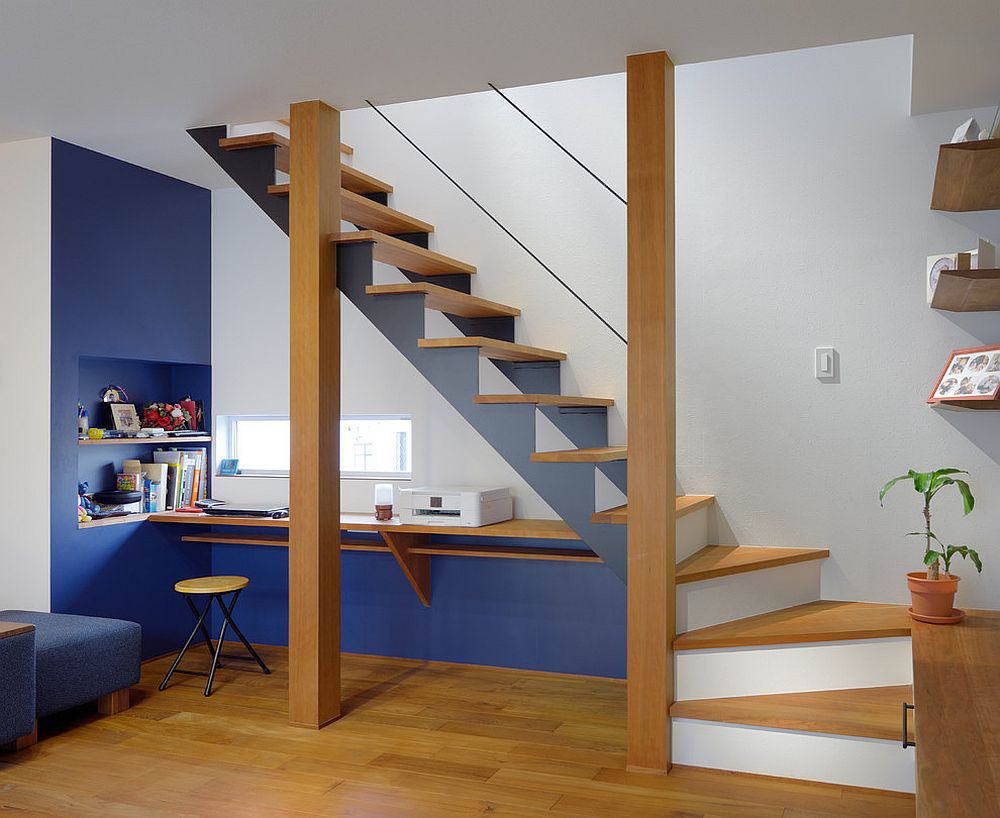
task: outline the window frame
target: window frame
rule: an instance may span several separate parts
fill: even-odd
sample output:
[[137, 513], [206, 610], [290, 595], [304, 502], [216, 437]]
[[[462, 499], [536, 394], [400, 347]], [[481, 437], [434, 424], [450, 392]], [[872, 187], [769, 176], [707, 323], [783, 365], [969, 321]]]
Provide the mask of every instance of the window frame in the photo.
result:
[[[413, 477], [412, 458], [413, 443], [412, 434], [412, 415], [405, 413], [360, 413], [341, 415], [338, 421], [351, 420], [405, 420], [410, 422], [410, 470], [406, 472], [341, 471], [340, 480], [353, 480], [411, 481]], [[215, 472], [217, 477], [230, 477], [234, 475], [220, 475], [218, 471], [219, 459], [238, 459], [238, 433], [237, 429], [239, 421], [290, 421], [290, 415], [227, 415], [217, 417], [217, 423], [222, 423], [224, 441], [216, 462]], [[289, 470], [278, 470], [256, 469], [248, 471], [241, 467], [237, 477], [289, 478]]]

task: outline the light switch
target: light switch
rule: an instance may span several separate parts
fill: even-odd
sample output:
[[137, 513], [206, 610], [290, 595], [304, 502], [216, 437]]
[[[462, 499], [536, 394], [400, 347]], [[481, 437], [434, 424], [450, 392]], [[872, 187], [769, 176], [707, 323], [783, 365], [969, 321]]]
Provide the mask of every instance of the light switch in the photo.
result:
[[815, 349], [815, 377], [818, 379], [833, 379], [836, 375], [836, 363], [837, 351], [832, 347], [819, 347]]

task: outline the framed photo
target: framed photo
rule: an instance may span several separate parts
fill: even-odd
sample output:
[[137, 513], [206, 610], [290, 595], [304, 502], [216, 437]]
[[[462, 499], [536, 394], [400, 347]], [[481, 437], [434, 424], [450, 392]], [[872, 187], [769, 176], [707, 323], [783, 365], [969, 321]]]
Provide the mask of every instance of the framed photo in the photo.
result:
[[239, 460], [235, 458], [231, 459], [222, 459], [219, 464], [218, 474], [221, 476], [235, 476], [239, 474]]
[[131, 432], [136, 433], [141, 430], [140, 420], [135, 405], [130, 403], [109, 403], [112, 420], [115, 430], [125, 432]]
[[1000, 344], [952, 351], [928, 399], [928, 403], [946, 403], [950, 401], [989, 401], [996, 400], [1000, 391]]

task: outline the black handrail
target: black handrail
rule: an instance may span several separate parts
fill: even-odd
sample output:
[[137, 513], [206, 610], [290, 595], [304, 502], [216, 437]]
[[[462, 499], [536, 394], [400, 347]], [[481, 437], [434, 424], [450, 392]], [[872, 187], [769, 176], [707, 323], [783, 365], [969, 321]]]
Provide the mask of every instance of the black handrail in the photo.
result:
[[627, 345], [627, 339], [621, 334], [518, 238], [422, 149], [371, 101], [366, 99], [366, 103], [407, 142], [474, 204], [479, 209], [585, 307], [620, 340]]
[[623, 204], [627, 206], [627, 201], [593, 171], [582, 161], [557, 140], [537, 122], [496, 86], [492, 83], [486, 83], [519, 113], [584, 170]]

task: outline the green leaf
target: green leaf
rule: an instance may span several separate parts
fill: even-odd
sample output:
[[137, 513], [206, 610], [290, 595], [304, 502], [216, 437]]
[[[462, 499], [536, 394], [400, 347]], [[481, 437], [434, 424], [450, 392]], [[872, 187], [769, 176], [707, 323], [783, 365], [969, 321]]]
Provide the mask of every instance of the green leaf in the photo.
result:
[[932, 476], [931, 484], [930, 488], [935, 488], [942, 477], [954, 474], [968, 474], [968, 472], [964, 470], [953, 468], [943, 468], [933, 471]]
[[955, 484], [957, 485], [962, 496], [964, 509], [964, 514], [967, 515], [973, 510], [975, 503], [975, 499], [971, 492], [970, 488], [967, 482], [962, 480], [954, 480]]
[[968, 558], [972, 560], [977, 569], [977, 573], [982, 573], [983, 568], [981, 560], [977, 552], [970, 547], [966, 549]]
[[892, 487], [900, 481], [912, 478], [915, 473], [911, 469], [907, 474], [896, 477], [888, 481], [882, 488], [879, 493], [879, 498], [880, 504], [882, 504], [885, 496]]
[[932, 550], [930, 550], [925, 553], [923, 560], [924, 564], [929, 566], [940, 559], [944, 558], [944, 555], [939, 552]]
[[929, 472], [919, 473], [910, 471], [911, 472], [915, 490], [921, 493], [925, 493], [930, 490], [934, 472]]

